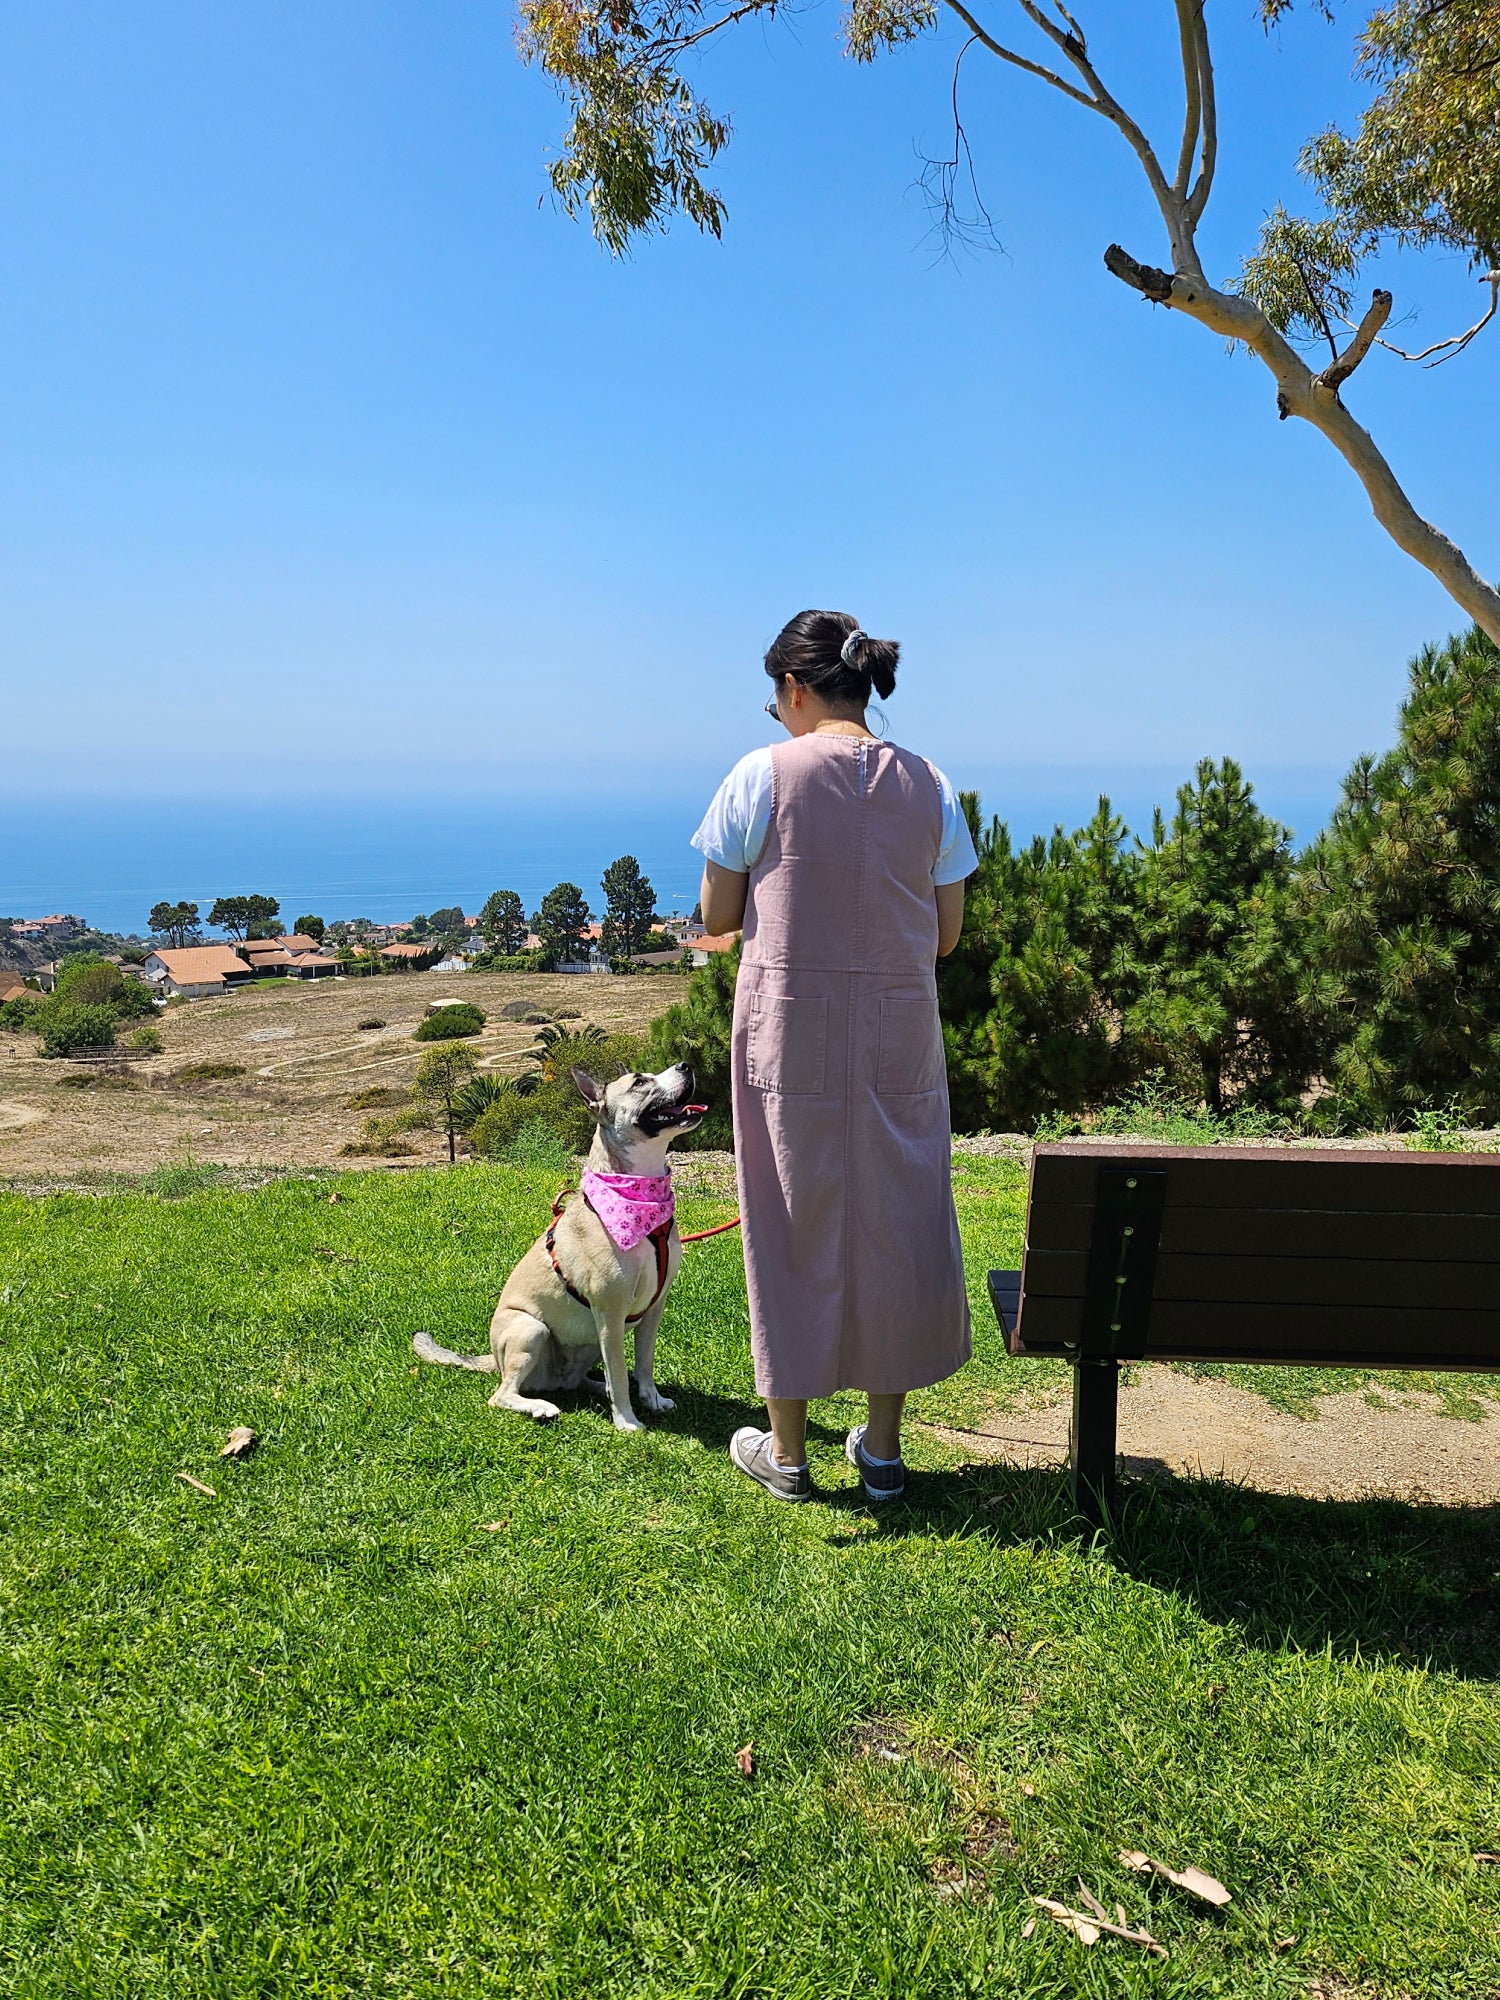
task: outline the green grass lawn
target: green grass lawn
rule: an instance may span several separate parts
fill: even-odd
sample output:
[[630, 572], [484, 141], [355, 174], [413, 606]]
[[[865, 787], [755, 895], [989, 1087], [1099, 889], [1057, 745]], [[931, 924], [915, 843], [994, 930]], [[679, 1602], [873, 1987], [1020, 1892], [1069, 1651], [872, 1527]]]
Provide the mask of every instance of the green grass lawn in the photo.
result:
[[[679, 1408], [631, 1438], [585, 1401], [545, 1429], [486, 1409], [483, 1380], [414, 1364], [411, 1330], [476, 1349], [503, 1274], [544, 1218], [555, 1176], [474, 1165], [449, 1173], [282, 1180], [249, 1192], [158, 1190], [0, 1200], [0, 1491], [3, 1495], [0, 1990], [21, 1996], [526, 1994], [839, 2000], [839, 1996], [1304, 1995], [1319, 1977], [1378, 1995], [1488, 1996], [1500, 1991], [1500, 1870], [1471, 1858], [1500, 1846], [1500, 1553], [1493, 1515], [1389, 1504], [1314, 1504], [1181, 1481], [1138, 1493], [1110, 1545], [1081, 1538], [1058, 1474], [973, 1465], [914, 1428], [910, 1501], [878, 1517], [860, 1502], [840, 1449], [855, 1398], [816, 1407], [812, 1457], [823, 1504], [777, 1507], [730, 1468], [727, 1435], [754, 1414], [742, 1272], [733, 1236], [692, 1250], [667, 1315], [660, 1372]], [[985, 1264], [1017, 1260], [1023, 1189], [1014, 1167], [965, 1160], [957, 1181], [977, 1303]], [[1108, 1938], [1090, 1950], [1046, 1923], [1023, 1939], [1032, 1892], [1074, 1900], [1078, 1875], [1169, 1946], [1164, 1963]], [[959, 1423], [1053, 1377], [1003, 1361], [986, 1308], [973, 1369], [916, 1406]], [[1122, 1871], [1120, 1846], [1207, 1868], [1235, 1892], [1222, 1914]], [[215, 1455], [240, 1422], [264, 1440], [240, 1466]], [[688, 1227], [728, 1213], [696, 1201]]]

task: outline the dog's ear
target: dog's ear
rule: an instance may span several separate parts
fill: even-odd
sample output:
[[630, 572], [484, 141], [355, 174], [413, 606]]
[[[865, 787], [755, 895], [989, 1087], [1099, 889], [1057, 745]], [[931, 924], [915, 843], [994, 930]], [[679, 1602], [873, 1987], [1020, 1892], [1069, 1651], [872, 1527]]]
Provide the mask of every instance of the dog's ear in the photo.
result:
[[604, 1114], [604, 1089], [587, 1071], [574, 1066], [571, 1070], [572, 1078], [580, 1094], [597, 1120]]

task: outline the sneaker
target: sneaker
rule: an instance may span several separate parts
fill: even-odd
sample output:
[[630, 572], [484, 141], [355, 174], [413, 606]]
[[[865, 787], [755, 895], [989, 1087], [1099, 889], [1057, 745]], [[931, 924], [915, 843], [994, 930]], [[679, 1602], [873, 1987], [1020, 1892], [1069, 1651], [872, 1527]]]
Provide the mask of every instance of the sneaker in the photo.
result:
[[903, 1462], [883, 1463], [874, 1462], [867, 1457], [862, 1446], [867, 1426], [857, 1425], [850, 1431], [846, 1444], [846, 1458], [861, 1474], [866, 1497], [874, 1503], [901, 1497], [905, 1484], [905, 1470]]
[[730, 1456], [738, 1469], [759, 1483], [771, 1496], [788, 1501], [803, 1501], [811, 1496], [810, 1471], [806, 1464], [795, 1470], [778, 1464], [774, 1456], [772, 1434], [745, 1426], [734, 1433], [730, 1443]]

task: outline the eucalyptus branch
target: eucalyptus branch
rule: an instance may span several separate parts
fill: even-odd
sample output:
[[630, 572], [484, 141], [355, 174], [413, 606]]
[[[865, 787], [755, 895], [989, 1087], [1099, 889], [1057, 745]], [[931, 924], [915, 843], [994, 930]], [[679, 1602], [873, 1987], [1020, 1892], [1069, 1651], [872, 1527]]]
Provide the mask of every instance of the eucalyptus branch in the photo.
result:
[[1197, 32], [1202, 0], [1176, 0], [1185, 91], [1184, 124], [1173, 191], [1180, 198], [1186, 197], [1202, 129], [1202, 94]]
[[1335, 353], [1335, 359], [1315, 378], [1314, 388], [1335, 394], [1363, 361], [1390, 315], [1394, 298], [1389, 290], [1375, 289], [1371, 302], [1342, 355]]
[[1103, 108], [1057, 73], [1005, 46], [990, 35], [960, 0], [943, 0], [945, 4], [966, 24], [974, 38], [998, 58], [1047, 83], [1078, 104], [1097, 112]]
[[742, 0], [742, 4], [735, 6], [723, 15], [688, 34], [662, 37], [651, 42], [636, 56], [627, 62], [626, 67], [630, 68], [671, 59], [745, 18], [755, 14], [776, 15], [779, 0]]
[[[1410, 353], [1381, 338], [1376, 343], [1405, 361], [1426, 363], [1431, 368], [1457, 356], [1496, 315], [1500, 302], [1500, 270], [1491, 270], [1480, 282], [1490, 286], [1490, 304], [1479, 320], [1460, 335], [1450, 337], [1415, 353]], [[1429, 361], [1428, 357], [1435, 355], [1440, 358]]]
[[1216, 83], [1206, 22], [1201, 1], [1196, 10], [1195, 33], [1198, 50], [1198, 69], [1202, 102], [1202, 140], [1199, 174], [1188, 202], [1189, 222], [1195, 226], [1201, 220], [1213, 185], [1217, 160], [1217, 122]]
[[1329, 345], [1333, 362], [1337, 363], [1339, 356], [1338, 346], [1321, 300], [1308, 277], [1305, 267], [1299, 259], [1292, 257], [1291, 261], [1296, 269], [1309, 303], [1317, 317]]

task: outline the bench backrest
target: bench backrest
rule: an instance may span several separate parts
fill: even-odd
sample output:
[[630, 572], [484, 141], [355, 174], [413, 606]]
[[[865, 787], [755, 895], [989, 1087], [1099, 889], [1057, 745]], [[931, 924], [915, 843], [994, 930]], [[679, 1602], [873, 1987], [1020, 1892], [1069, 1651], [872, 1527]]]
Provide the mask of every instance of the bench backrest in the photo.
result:
[[1207, 1148], [1066, 1142], [1036, 1147], [1033, 1159], [1019, 1321], [1008, 1339], [1013, 1354], [1280, 1362], [1500, 1372], [1500, 1156], [1305, 1150], [1287, 1147]]

